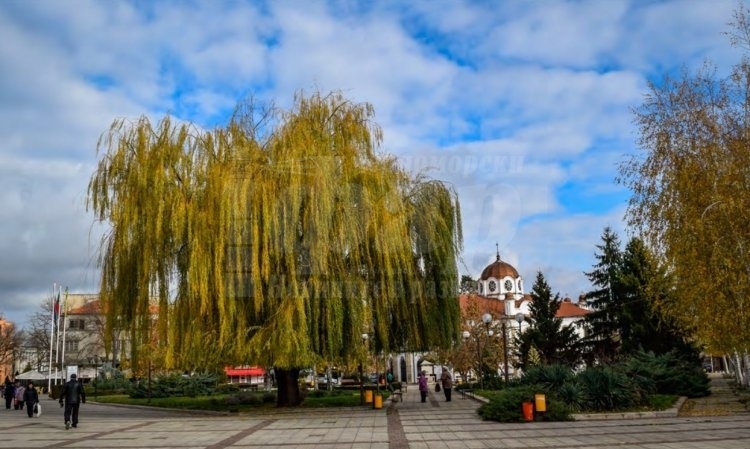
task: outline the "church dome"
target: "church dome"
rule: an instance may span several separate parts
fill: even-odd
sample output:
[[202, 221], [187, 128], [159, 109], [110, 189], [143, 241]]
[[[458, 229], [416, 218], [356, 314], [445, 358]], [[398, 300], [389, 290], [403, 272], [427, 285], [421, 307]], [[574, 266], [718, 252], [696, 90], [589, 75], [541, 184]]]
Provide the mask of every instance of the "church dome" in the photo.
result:
[[486, 280], [490, 278], [501, 279], [507, 277], [515, 279], [520, 277], [518, 271], [511, 265], [502, 261], [498, 254], [496, 261], [486, 267], [481, 273], [480, 280]]

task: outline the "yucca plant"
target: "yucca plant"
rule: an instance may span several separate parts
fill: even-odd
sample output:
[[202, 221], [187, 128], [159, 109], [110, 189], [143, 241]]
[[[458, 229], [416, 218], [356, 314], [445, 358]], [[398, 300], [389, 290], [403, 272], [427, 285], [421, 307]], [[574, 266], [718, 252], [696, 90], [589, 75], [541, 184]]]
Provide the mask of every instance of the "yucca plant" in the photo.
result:
[[528, 385], [534, 384], [542, 386], [545, 391], [555, 391], [574, 377], [571, 368], [561, 365], [539, 365], [528, 368], [524, 373], [521, 380], [523, 384]]
[[629, 408], [638, 403], [633, 384], [625, 374], [610, 367], [593, 367], [585, 370], [577, 376], [577, 380], [585, 391], [586, 399], [586, 409], [597, 411], [608, 411]]
[[574, 411], [580, 411], [585, 408], [587, 401], [587, 396], [585, 391], [581, 384], [574, 380], [572, 380], [564, 384], [557, 389], [556, 394], [565, 405]]

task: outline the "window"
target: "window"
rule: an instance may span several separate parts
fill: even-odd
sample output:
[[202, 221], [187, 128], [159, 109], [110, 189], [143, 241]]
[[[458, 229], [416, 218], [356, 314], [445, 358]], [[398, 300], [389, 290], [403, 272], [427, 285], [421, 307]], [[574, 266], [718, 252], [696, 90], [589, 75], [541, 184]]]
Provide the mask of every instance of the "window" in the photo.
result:
[[70, 319], [69, 322], [68, 329], [73, 330], [85, 330], [85, 320], [81, 319]]
[[69, 340], [65, 342], [65, 348], [66, 352], [74, 352], [78, 351], [78, 341], [71, 341]]

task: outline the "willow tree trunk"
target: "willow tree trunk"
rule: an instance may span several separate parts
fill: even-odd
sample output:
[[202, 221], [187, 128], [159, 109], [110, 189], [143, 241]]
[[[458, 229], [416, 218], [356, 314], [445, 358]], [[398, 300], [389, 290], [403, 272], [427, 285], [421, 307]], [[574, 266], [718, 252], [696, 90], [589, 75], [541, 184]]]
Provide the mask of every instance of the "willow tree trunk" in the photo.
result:
[[299, 377], [300, 369], [298, 368], [284, 369], [276, 367], [274, 371], [278, 389], [277, 392], [277, 406], [281, 407], [294, 406], [300, 405], [302, 401], [299, 385]]

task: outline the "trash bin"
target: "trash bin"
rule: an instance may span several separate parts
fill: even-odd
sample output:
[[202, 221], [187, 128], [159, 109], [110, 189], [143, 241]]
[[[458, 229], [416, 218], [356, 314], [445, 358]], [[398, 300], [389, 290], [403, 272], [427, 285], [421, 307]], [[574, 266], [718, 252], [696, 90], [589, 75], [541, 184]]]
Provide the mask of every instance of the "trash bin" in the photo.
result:
[[375, 409], [382, 409], [383, 402], [383, 398], [382, 394], [378, 393], [377, 392], [374, 396], [373, 407]]
[[373, 391], [368, 389], [364, 391], [364, 403], [367, 404], [371, 404], [373, 401]]
[[537, 412], [546, 412], [546, 398], [544, 394], [535, 394], [535, 407]]
[[531, 402], [523, 402], [522, 405], [522, 411], [523, 419], [526, 421], [533, 421], [534, 417], [534, 404]]

